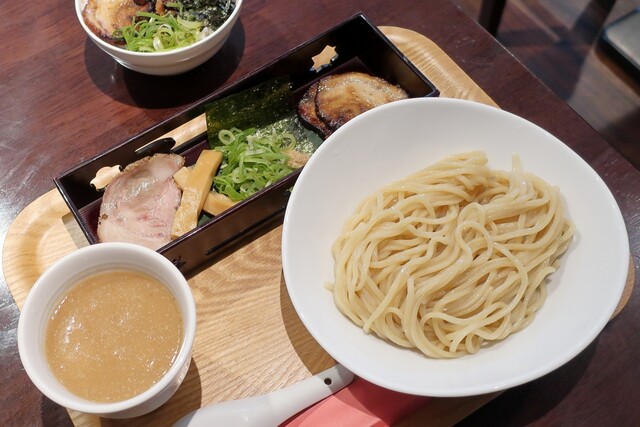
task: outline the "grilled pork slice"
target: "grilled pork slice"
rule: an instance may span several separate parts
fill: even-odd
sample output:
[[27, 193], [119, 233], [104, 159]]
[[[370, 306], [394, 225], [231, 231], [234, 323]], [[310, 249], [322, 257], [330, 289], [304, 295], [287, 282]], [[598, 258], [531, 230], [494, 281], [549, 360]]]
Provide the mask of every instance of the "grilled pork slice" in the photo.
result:
[[317, 116], [315, 100], [319, 83], [315, 81], [307, 90], [301, 99], [298, 105], [298, 110], [300, 117], [310, 125], [321, 131], [326, 136], [332, 133], [328, 126]]
[[181, 199], [181, 192], [172, 176], [184, 165], [184, 158], [178, 155], [168, 154], [157, 154], [142, 159], [129, 165], [109, 183], [103, 196], [97, 231], [100, 242], [125, 242], [136, 243], [155, 250], [170, 242], [171, 228], [176, 211]]
[[330, 75], [320, 80], [315, 98], [316, 113], [319, 118], [332, 132], [356, 116], [379, 105], [407, 98], [407, 94], [402, 88], [393, 85], [381, 78], [360, 72], [350, 72], [348, 73]]
[[133, 18], [138, 11], [153, 11], [153, 2], [149, 1], [119, 0], [88, 0], [82, 14], [85, 22], [90, 29], [97, 35], [104, 38], [111, 39], [115, 30], [131, 24]]

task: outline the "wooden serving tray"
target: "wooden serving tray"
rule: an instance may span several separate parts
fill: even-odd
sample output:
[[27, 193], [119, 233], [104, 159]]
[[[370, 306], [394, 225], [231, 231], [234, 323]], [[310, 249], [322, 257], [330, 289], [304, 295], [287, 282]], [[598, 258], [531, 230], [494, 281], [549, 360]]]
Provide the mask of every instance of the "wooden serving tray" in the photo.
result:
[[[189, 412], [204, 405], [256, 395], [282, 388], [331, 367], [335, 362], [311, 337], [296, 314], [288, 295], [281, 270], [281, 218], [262, 229], [258, 235], [248, 236], [214, 261], [188, 277], [196, 302], [198, 321], [191, 366], [184, 382], [175, 395], [162, 407], [148, 415], [130, 420], [109, 420], [70, 411], [75, 426], [126, 425], [170, 425]], [[31, 287], [46, 268], [63, 256], [88, 243], [58, 192], [53, 190], [34, 201], [21, 212], [10, 227], [5, 241], [2, 260], [5, 278], [17, 304], [20, 309]], [[444, 97], [468, 99], [497, 107], [491, 98], [479, 87], [434, 43], [420, 34], [398, 27], [380, 27], [384, 33], [436, 86]], [[460, 398], [433, 398], [422, 409], [402, 421], [400, 425], [442, 426], [456, 423], [495, 397], [498, 393]], [[626, 304], [633, 286], [633, 268], [630, 268], [625, 292], [616, 313]]]

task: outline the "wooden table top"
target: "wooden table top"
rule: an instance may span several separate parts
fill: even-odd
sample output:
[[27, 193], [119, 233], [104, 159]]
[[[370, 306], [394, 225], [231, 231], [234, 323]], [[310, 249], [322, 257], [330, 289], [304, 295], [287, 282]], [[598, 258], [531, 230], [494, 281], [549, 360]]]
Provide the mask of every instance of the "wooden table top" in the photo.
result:
[[[53, 187], [53, 178], [63, 171], [95, 155], [183, 109], [209, 93], [232, 82], [361, 10], [374, 24], [403, 27], [427, 36], [464, 70], [501, 108], [529, 119], [564, 141], [595, 169], [611, 189], [624, 215], [636, 266], [640, 247], [640, 173], [576, 114], [540, 82], [470, 18], [446, 0], [390, 2], [379, 0], [342, 2], [334, 1], [292, 3], [284, 0], [265, 2], [247, 1], [229, 41], [218, 55], [196, 70], [180, 76], [163, 78], [141, 75], [122, 68], [89, 41], [76, 20], [70, 1], [42, 0], [25, 8], [16, 3], [0, 9], [0, 16], [8, 25], [0, 27], [0, 101], [0, 143], [4, 151], [0, 159], [0, 234], [3, 242], [11, 224], [22, 210]], [[634, 338], [640, 323], [640, 298], [635, 292], [624, 309], [585, 351], [560, 369], [536, 381], [506, 392], [494, 403], [499, 409], [491, 414], [501, 414], [509, 420], [523, 420], [531, 424], [628, 424], [639, 414], [636, 390], [640, 341]], [[3, 383], [0, 393], [0, 425], [70, 425], [69, 413], [41, 395], [24, 372], [18, 354], [16, 338], [19, 310], [3, 277], [0, 282], [0, 379]]]

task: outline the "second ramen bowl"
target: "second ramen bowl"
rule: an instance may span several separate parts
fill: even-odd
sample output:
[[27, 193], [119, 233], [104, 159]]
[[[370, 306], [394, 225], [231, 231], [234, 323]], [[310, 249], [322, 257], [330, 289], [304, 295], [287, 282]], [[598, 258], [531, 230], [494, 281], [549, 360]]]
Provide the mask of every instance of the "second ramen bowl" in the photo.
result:
[[229, 37], [233, 28], [239, 17], [242, 6], [243, 0], [236, 0], [234, 10], [224, 23], [209, 35], [191, 45], [172, 50], [157, 52], [137, 52], [128, 50], [123, 47], [107, 42], [92, 31], [83, 18], [83, 12], [88, 0], [75, 0], [75, 9], [77, 18], [88, 37], [94, 44], [123, 66], [127, 68], [144, 74], [166, 76], [181, 74], [193, 69], [210, 59], [222, 48]]
[[[628, 271], [629, 249], [625, 223], [611, 192], [594, 170], [566, 145], [543, 129], [522, 118], [496, 108], [468, 101], [442, 98], [423, 98], [396, 102], [376, 108], [350, 121], [327, 139], [304, 168], [294, 188], [285, 214], [282, 244], [283, 271], [289, 295], [302, 321], [315, 339], [333, 358], [360, 377], [386, 388], [416, 395], [448, 397], [475, 395], [506, 389], [535, 379], [559, 367], [577, 355], [598, 335], [614, 312], [623, 291]], [[363, 331], [339, 311], [325, 285], [335, 277], [331, 247], [343, 228], [343, 223], [363, 199], [385, 185], [401, 179], [450, 155], [477, 150], [485, 151], [491, 169], [512, 170], [512, 155], [520, 156], [522, 168], [559, 187], [568, 217], [577, 227], [572, 243], [562, 258], [560, 269], [548, 277], [548, 297], [531, 324], [524, 329], [473, 354], [453, 359], [434, 359], [414, 350], [402, 348]]]

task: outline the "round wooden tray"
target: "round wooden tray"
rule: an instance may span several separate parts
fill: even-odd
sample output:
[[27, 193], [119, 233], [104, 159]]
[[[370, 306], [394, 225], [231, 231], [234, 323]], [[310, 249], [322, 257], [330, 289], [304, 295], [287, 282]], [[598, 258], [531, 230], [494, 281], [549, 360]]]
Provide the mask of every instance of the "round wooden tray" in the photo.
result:
[[[262, 234], [239, 245], [212, 264], [188, 278], [197, 304], [198, 322], [192, 364], [184, 383], [173, 398], [157, 411], [134, 420], [128, 420], [128, 424], [171, 424], [188, 412], [203, 405], [260, 394], [281, 388], [328, 368], [335, 363], [307, 332], [290, 302], [282, 275], [280, 254], [281, 226], [276, 223], [263, 230]], [[53, 189], [36, 200], [20, 213], [10, 227], [3, 249], [3, 267], [5, 279], [20, 309], [32, 285], [47, 267], [66, 254], [88, 243], [58, 192]], [[441, 96], [473, 100], [497, 107], [491, 98], [479, 87], [432, 41], [412, 31], [395, 27], [380, 27], [389, 38], [441, 91]], [[434, 425], [454, 424], [493, 398], [495, 394], [451, 399], [431, 399], [428, 405], [415, 416]], [[77, 425], [102, 425], [99, 418], [71, 412], [73, 422]], [[631, 263], [626, 289], [616, 314], [625, 306], [633, 287], [633, 267]], [[408, 418], [407, 424], [416, 424], [416, 419]]]

